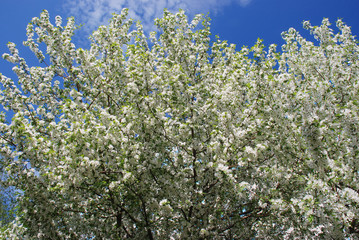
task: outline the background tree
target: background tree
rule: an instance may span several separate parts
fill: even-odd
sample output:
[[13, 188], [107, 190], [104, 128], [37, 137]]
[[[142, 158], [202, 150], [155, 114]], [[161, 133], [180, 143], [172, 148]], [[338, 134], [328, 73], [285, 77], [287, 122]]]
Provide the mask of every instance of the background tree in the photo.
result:
[[71, 40], [76, 27], [71, 17], [65, 27], [57, 16], [55, 25], [50, 24], [48, 12], [44, 11], [39, 18], [34, 18], [27, 28], [28, 39], [25, 43], [39, 60], [41, 66], [29, 67], [11, 42], [8, 46], [11, 53], [2, 56], [15, 64], [16, 81], [2, 76], [1, 105], [15, 113], [10, 122], [4, 116], [0, 125], [3, 162], [8, 175], [7, 184], [21, 190], [23, 194], [18, 200], [19, 212], [17, 219], [3, 234], [10, 238], [26, 236], [42, 239], [171, 239], [207, 239], [296, 238], [340, 239], [358, 236], [358, 167], [358, 129], [359, 47], [348, 27], [341, 20], [337, 21], [338, 33], [334, 34], [327, 19], [319, 26], [304, 25], [319, 42], [315, 44], [306, 40], [294, 28], [283, 33], [284, 44], [280, 53], [273, 44], [265, 51], [261, 39], [250, 49], [244, 47], [237, 52], [235, 45], [219, 40], [210, 42], [209, 20], [198, 14], [190, 23], [183, 11], [175, 14], [165, 11], [163, 18], [154, 20], [159, 32], [152, 32], [147, 40], [140, 23], [131, 32], [132, 20], [126, 20], [127, 12], [126, 8], [120, 15], [114, 15], [108, 26], [101, 26], [91, 37], [90, 50], [77, 49]]
[[0, 185], [0, 231], [4, 231], [7, 228], [8, 224], [15, 220], [15, 211], [16, 207], [15, 200], [15, 192], [10, 188], [4, 188], [4, 186]]
[[16, 194], [17, 194], [14, 188], [15, 187], [10, 187], [5, 184], [7, 177], [6, 175], [6, 171], [1, 164], [1, 160], [0, 162], [0, 232], [5, 231], [10, 223], [14, 220], [15, 220], [16, 208]]

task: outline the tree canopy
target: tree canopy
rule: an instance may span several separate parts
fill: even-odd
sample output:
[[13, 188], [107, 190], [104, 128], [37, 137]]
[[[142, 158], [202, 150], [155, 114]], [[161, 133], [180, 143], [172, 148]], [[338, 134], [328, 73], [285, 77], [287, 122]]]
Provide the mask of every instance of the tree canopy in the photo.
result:
[[348, 26], [341, 20], [336, 21], [337, 31], [332, 30], [328, 19], [323, 19], [321, 26], [313, 26], [306, 20], [303, 26], [315, 36], [316, 42], [308, 41], [292, 28], [282, 34], [285, 43], [279, 52], [274, 44], [266, 48], [259, 39], [252, 48], [243, 47], [238, 51], [235, 45], [219, 39], [212, 40], [209, 19], [200, 14], [190, 21], [182, 10], [174, 14], [165, 10], [162, 18], [154, 20], [157, 31], [146, 36], [139, 21], [134, 25], [125, 8], [121, 14], [114, 14], [108, 26], [100, 26], [90, 37], [91, 45], [89, 49], [76, 48], [72, 40], [76, 28], [73, 17], [64, 26], [60, 16], [52, 25], [47, 11], [43, 11], [39, 18], [34, 18], [27, 28], [28, 39], [24, 43], [38, 59], [38, 66], [28, 66], [13, 43], [8, 44], [9, 52], [3, 55], [4, 60], [14, 63], [15, 80], [1, 75], [0, 102], [3, 108], [0, 126], [1, 163], [8, 178], [4, 183], [15, 188], [21, 193], [17, 200], [17, 218], [0, 234], [10, 239], [16, 239], [20, 236], [39, 239], [313, 239], [341, 239], [359, 237], [359, 134], [358, 117], [359, 93], [359, 47]]

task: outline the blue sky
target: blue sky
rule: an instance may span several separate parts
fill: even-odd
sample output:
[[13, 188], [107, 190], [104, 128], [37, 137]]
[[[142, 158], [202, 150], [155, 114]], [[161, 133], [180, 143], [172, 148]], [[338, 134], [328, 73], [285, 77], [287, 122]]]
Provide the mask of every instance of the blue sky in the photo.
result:
[[[252, 46], [258, 38], [264, 39], [264, 43], [267, 47], [272, 42], [282, 46], [281, 33], [291, 27], [306, 33], [302, 26], [302, 20], [310, 20], [312, 24], [319, 25], [323, 17], [328, 17], [333, 24], [339, 18], [343, 19], [352, 29], [354, 35], [359, 35], [359, 0], [303, 0], [299, 1], [291, 0], [30, 0], [1, 0], [0, 17], [0, 53], [8, 52], [6, 43], [10, 41], [18, 45], [20, 49], [20, 53], [27, 58], [31, 56], [28, 51], [21, 46], [26, 37], [26, 25], [33, 17], [38, 16], [43, 9], [48, 9], [52, 21], [57, 14], [65, 19], [70, 16], [75, 16], [76, 22], [85, 24], [77, 38], [85, 42], [89, 33], [101, 24], [107, 24], [111, 12], [119, 12], [124, 7], [130, 8], [130, 17], [141, 20], [146, 30], [153, 30], [153, 19], [162, 15], [163, 8], [167, 8], [173, 12], [182, 7], [191, 17], [198, 13], [209, 13], [212, 20], [212, 34], [220, 36], [221, 39], [234, 43], [239, 47], [244, 45]], [[0, 72], [12, 78], [11, 70], [12, 65], [0, 59]]]

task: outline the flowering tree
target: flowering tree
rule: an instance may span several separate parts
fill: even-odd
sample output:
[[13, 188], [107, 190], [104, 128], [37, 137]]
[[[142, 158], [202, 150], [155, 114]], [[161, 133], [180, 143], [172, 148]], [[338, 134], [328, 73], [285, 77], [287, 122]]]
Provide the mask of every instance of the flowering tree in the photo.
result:
[[311, 26], [309, 22], [303, 23], [319, 42], [315, 44], [306, 40], [294, 28], [283, 33], [284, 44], [280, 53], [273, 44], [266, 51], [260, 39], [251, 49], [244, 47], [239, 51], [225, 41], [210, 42], [209, 20], [198, 14], [190, 23], [183, 11], [173, 14], [165, 10], [163, 18], [154, 20], [158, 30], [145, 37], [140, 22], [133, 28], [126, 9], [119, 15], [114, 15], [108, 26], [101, 26], [91, 37], [91, 49], [76, 48], [71, 39], [76, 28], [71, 17], [64, 27], [59, 16], [53, 26], [46, 11], [28, 25], [26, 46], [31, 49], [39, 61], [39, 66], [29, 67], [12, 42], [8, 45], [10, 53], [2, 56], [15, 65], [16, 81], [1, 75], [1, 105], [14, 113], [11, 122], [5, 113], [1, 115], [0, 134], [2, 165], [6, 167], [7, 185], [16, 187], [22, 193], [18, 200], [17, 218], [2, 234], [7, 237], [16, 239], [20, 236], [41, 239], [247, 239], [257, 238], [304, 239], [342, 239], [346, 237], [359, 237], [359, 125], [359, 47], [350, 30], [341, 20], [337, 21], [338, 33], [333, 33], [328, 20], [324, 19], [321, 26]]

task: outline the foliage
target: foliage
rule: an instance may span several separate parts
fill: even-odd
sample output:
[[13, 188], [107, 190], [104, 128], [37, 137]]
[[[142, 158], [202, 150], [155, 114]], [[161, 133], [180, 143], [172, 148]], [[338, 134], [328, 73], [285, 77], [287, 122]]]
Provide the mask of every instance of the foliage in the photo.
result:
[[5, 188], [1, 185], [1, 181], [0, 184], [0, 231], [7, 228], [8, 224], [12, 222], [15, 218], [16, 203], [14, 199], [16, 195], [14, 191], [13, 192], [11, 188]]
[[18, 194], [13, 187], [5, 186], [7, 185], [3, 183], [6, 182], [7, 177], [3, 168], [1, 164], [0, 167], [0, 232], [1, 232], [7, 229], [12, 221], [15, 220], [16, 212], [16, 195]]
[[328, 20], [324, 19], [321, 26], [303, 25], [317, 38], [318, 44], [308, 41], [292, 28], [283, 33], [284, 44], [280, 53], [273, 44], [266, 51], [260, 39], [251, 49], [244, 47], [238, 51], [234, 45], [218, 39], [212, 43], [208, 19], [198, 14], [190, 23], [183, 11], [173, 14], [165, 10], [163, 18], [154, 20], [158, 30], [145, 37], [140, 22], [134, 30], [125, 10], [119, 15], [114, 15], [108, 26], [101, 26], [91, 37], [90, 50], [76, 48], [71, 39], [76, 28], [72, 17], [64, 27], [58, 16], [53, 26], [46, 11], [28, 25], [27, 32], [28, 40], [24, 42], [39, 60], [39, 66], [29, 67], [12, 42], [8, 45], [10, 53], [2, 56], [15, 65], [16, 80], [1, 76], [2, 90], [0, 100], [3, 107], [14, 112], [11, 121], [7, 122], [9, 112], [2, 114], [0, 127], [2, 163], [9, 177], [6, 183], [24, 192], [18, 199], [19, 215], [5, 233], [9, 239], [24, 236], [39, 239], [249, 239], [257, 238], [290, 239], [339, 239], [359, 237], [359, 189], [359, 141], [358, 121], [359, 87], [359, 47], [348, 26], [337, 20], [338, 33], [334, 33]]

